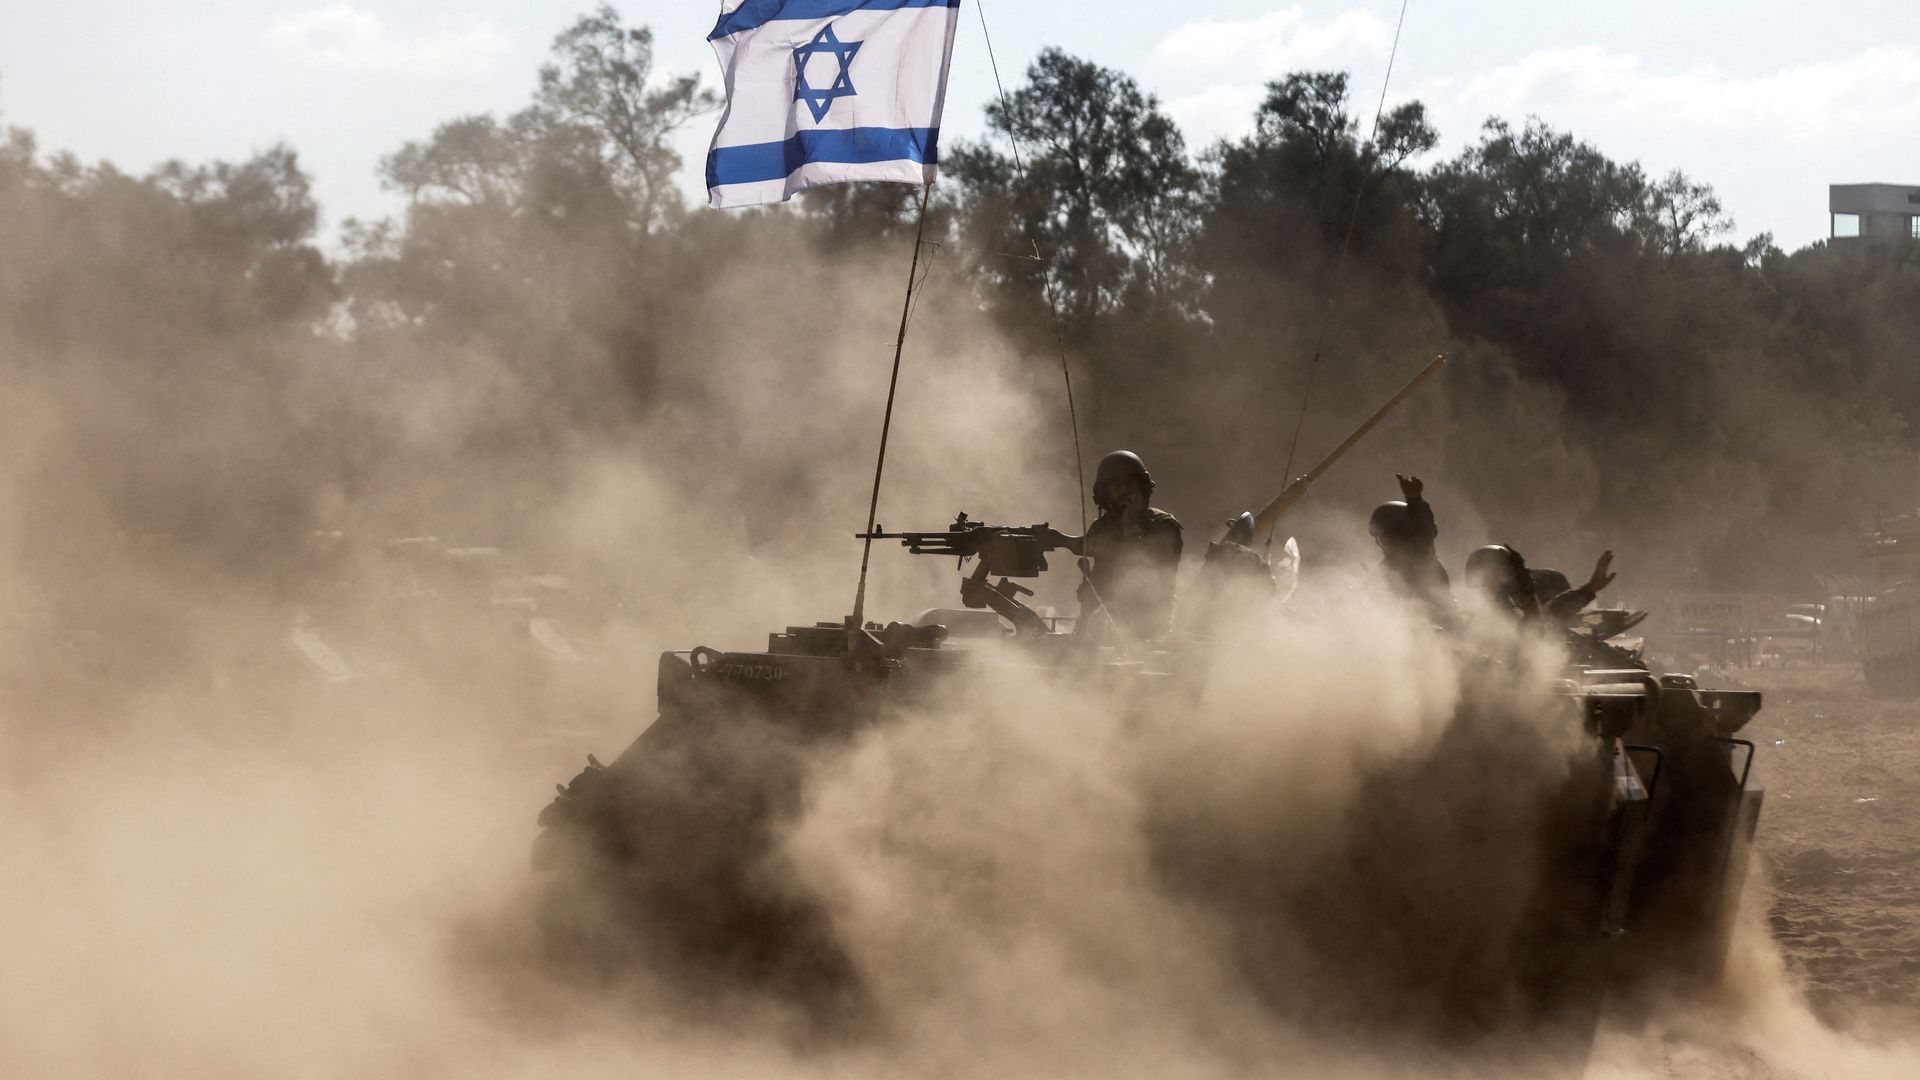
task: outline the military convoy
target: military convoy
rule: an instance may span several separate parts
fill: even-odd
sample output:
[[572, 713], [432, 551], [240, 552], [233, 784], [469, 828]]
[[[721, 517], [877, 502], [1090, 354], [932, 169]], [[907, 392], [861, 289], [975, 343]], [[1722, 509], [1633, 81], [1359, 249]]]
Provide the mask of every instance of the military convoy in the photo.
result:
[[[853, 746], [864, 733], [1011, 665], [1061, 679], [1129, 680], [1135, 688], [1117, 696], [1144, 709], [1178, 708], [1204, 678], [1212, 646], [1200, 641], [1153, 647], [1064, 632], [1026, 607], [1018, 580], [1041, 571], [1047, 529], [983, 526], [962, 517], [945, 533], [896, 534], [909, 551], [973, 558], [976, 567], [962, 584], [963, 609], [932, 609], [910, 623], [824, 622], [772, 632], [764, 650], [728, 651], [700, 646], [659, 658], [658, 717], [609, 763], [593, 757], [541, 814], [535, 861], [543, 892], [541, 926], [557, 959], [600, 971], [636, 970], [717, 991], [746, 984], [784, 996], [826, 1020], [859, 1015], [864, 991], [857, 966], [840, 944], [821, 900], [770, 867], [783, 829], [801, 814], [814, 764]], [[1544, 998], [1634, 986], [1658, 975], [1713, 979], [1725, 956], [1763, 794], [1753, 779], [1754, 745], [1738, 735], [1762, 704], [1758, 692], [1703, 689], [1685, 675], [1659, 675], [1607, 640], [1634, 621], [1629, 613], [1591, 613], [1569, 633], [1569, 663], [1553, 694], [1532, 703], [1541, 724], [1576, 726], [1587, 750], [1554, 797], [1552, 850], [1541, 861], [1534, 914], [1511, 932]], [[1460, 667], [1497, 682], [1498, 662], [1468, 658]]]

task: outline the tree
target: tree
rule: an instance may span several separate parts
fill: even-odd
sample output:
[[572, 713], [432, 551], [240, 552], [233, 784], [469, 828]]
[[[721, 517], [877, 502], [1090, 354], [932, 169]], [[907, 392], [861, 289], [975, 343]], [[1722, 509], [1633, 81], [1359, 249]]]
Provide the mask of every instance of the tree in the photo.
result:
[[1267, 84], [1267, 95], [1256, 111], [1253, 143], [1262, 146], [1292, 145], [1298, 148], [1301, 159], [1318, 183], [1323, 180], [1338, 151], [1352, 146], [1355, 123], [1346, 111], [1348, 75], [1343, 72], [1301, 72]]
[[31, 131], [6, 124], [0, 131], [4, 131], [5, 139], [0, 145], [0, 186], [20, 182], [33, 166], [38, 151]]
[[[800, 193], [799, 202], [803, 213], [819, 224], [827, 241], [835, 245], [880, 239], [903, 233], [909, 237], [914, 234], [917, 210], [921, 189], [919, 185], [887, 182], [835, 184], [817, 186]], [[952, 224], [951, 201], [936, 197], [929, 203], [927, 233], [931, 236], [945, 235]]]
[[[1134, 306], [1180, 310], [1191, 306], [1197, 291], [1186, 255], [1203, 188], [1176, 124], [1127, 75], [1049, 48], [1028, 68], [1026, 84], [986, 109], [989, 128], [1019, 145], [1023, 164], [985, 143], [962, 147], [949, 166], [961, 185], [968, 227], [978, 247], [1020, 253], [1037, 245], [1054, 280], [1062, 312], [1070, 327], [1083, 328], [1100, 314]], [[1041, 270], [1006, 261], [988, 272], [993, 283], [1031, 298], [1039, 294]]]
[[1708, 185], [1692, 181], [1676, 168], [1660, 181], [1649, 186], [1633, 227], [1642, 236], [1652, 252], [1670, 261], [1683, 253], [1701, 251], [1709, 238], [1732, 230], [1734, 223], [1724, 212], [1718, 197]]
[[541, 68], [533, 103], [502, 122], [485, 115], [463, 117], [441, 124], [425, 142], [410, 142], [381, 162], [381, 176], [389, 187], [406, 193], [414, 203], [455, 203], [504, 215], [535, 214], [556, 223], [598, 215], [610, 201], [618, 203], [628, 225], [643, 233], [661, 227], [681, 204], [672, 178], [682, 161], [669, 140], [677, 128], [717, 106], [717, 97], [700, 87], [698, 75], [680, 76], [653, 87], [652, 32], [644, 27], [626, 28], [613, 8], [604, 5], [578, 20], [553, 40], [550, 62]]
[[[1382, 117], [1373, 142], [1363, 141], [1348, 106], [1344, 72], [1294, 72], [1269, 84], [1248, 137], [1216, 145], [1210, 154], [1213, 184], [1193, 256], [1208, 286], [1203, 304], [1214, 325], [1207, 351], [1266, 359], [1257, 369], [1238, 374], [1233, 385], [1267, 407], [1309, 393], [1338, 404], [1345, 395], [1367, 396], [1374, 371], [1370, 358], [1395, 349], [1387, 339], [1436, 321], [1416, 279], [1424, 244], [1411, 204], [1419, 182], [1408, 162], [1438, 142], [1419, 102], [1405, 103]], [[1312, 358], [1326, 350], [1341, 356], [1338, 366], [1316, 369]], [[1350, 313], [1395, 311], [1392, 319], [1354, 320]], [[1231, 399], [1212, 406], [1222, 415], [1238, 405]]]
[[553, 61], [541, 68], [533, 116], [544, 127], [571, 125], [586, 133], [631, 203], [635, 224], [644, 229], [658, 226], [661, 214], [679, 205], [672, 177], [682, 162], [667, 139], [684, 124], [718, 106], [717, 96], [699, 86], [699, 75], [676, 76], [657, 88], [648, 86], [653, 73], [653, 33], [645, 27], [625, 28], [613, 7], [604, 4], [561, 33], [552, 44]]
[[1411, 179], [1405, 163], [1437, 146], [1438, 134], [1427, 121], [1422, 103], [1407, 102], [1381, 117], [1373, 142], [1360, 143], [1356, 123], [1347, 111], [1347, 75], [1341, 72], [1296, 72], [1268, 84], [1266, 97], [1256, 111], [1253, 135], [1235, 143], [1224, 143], [1214, 150], [1218, 188], [1214, 218], [1207, 228], [1214, 258], [1258, 258], [1258, 251], [1299, 249], [1305, 241], [1312, 253], [1346, 247], [1351, 229], [1355, 247], [1364, 252], [1389, 235], [1405, 231]]
[[1618, 165], [1595, 148], [1532, 117], [1518, 133], [1506, 121], [1495, 118], [1485, 123], [1481, 141], [1454, 161], [1435, 170], [1430, 181], [1429, 224], [1442, 236], [1464, 216], [1489, 219], [1497, 236], [1529, 262], [1567, 258], [1599, 248], [1625, 235], [1645, 203], [1646, 183], [1638, 165]]
[[400, 150], [380, 161], [379, 172], [387, 187], [403, 192], [411, 201], [435, 198], [452, 199], [473, 207], [510, 207], [518, 200], [524, 179], [523, 152], [516, 135], [489, 115], [473, 115], [441, 123], [426, 142], [405, 144]]
[[191, 249], [205, 259], [225, 267], [236, 275], [235, 285], [253, 295], [255, 311], [277, 322], [318, 317], [335, 298], [332, 270], [312, 242], [317, 229], [319, 209], [312, 192], [311, 180], [300, 167], [295, 150], [283, 144], [272, 147], [243, 162], [188, 166], [175, 160], [162, 164], [150, 180], [154, 187], [175, 199], [189, 221]]
[[1372, 154], [1377, 172], [1387, 174], [1397, 171], [1408, 161], [1431, 151], [1438, 146], [1439, 132], [1427, 121], [1424, 103], [1413, 101], [1397, 106], [1382, 116], [1374, 137]]

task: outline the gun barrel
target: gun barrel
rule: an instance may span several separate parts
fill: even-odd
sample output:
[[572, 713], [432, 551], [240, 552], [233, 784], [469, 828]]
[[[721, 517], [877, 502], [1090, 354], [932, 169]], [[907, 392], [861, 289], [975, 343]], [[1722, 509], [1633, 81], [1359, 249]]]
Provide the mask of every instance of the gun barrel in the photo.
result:
[[940, 532], [879, 532], [854, 534], [856, 539], [869, 540], [899, 540], [912, 554], [927, 554], [960, 557], [973, 554], [978, 549], [979, 539], [972, 531], [961, 532], [944, 531]]
[[1255, 532], [1271, 529], [1280, 515], [1305, 496], [1312, 484], [1444, 365], [1446, 356], [1438, 355], [1304, 476], [1292, 481], [1256, 515]]

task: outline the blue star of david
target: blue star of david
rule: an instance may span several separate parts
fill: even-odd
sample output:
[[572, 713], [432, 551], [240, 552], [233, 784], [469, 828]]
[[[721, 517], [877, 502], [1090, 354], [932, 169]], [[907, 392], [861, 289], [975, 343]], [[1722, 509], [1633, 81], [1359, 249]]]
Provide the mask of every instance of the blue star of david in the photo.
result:
[[[857, 92], [850, 80], [850, 65], [863, 42], [841, 42], [834, 33], [833, 25], [829, 24], [807, 44], [794, 50], [797, 79], [795, 99], [806, 103], [816, 123], [824, 121], [833, 101], [839, 98], [855, 96]], [[823, 89], [813, 87], [808, 82], [807, 65], [814, 55], [830, 54], [838, 61], [838, 72], [831, 85]]]

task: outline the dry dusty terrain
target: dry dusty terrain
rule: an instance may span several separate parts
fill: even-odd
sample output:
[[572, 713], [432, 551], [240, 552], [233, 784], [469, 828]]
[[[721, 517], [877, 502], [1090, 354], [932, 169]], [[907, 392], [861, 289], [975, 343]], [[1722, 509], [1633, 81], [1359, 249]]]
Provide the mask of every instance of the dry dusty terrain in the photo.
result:
[[1791, 972], [1823, 1019], [1843, 1027], [1866, 1020], [1908, 1025], [1920, 1012], [1920, 816], [1920, 703], [1877, 700], [1868, 695], [1857, 665], [1801, 668], [1747, 675], [1750, 684], [1766, 692], [1766, 706], [1745, 733], [1759, 745], [1758, 775], [1768, 788], [1759, 844], [1772, 885], [1772, 924]]

